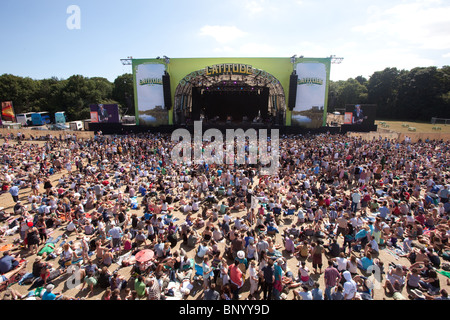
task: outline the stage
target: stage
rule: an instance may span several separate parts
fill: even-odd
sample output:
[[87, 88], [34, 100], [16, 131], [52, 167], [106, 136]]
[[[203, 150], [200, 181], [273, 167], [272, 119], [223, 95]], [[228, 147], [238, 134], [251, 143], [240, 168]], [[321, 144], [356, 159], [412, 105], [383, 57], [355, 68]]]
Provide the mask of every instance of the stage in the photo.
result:
[[[325, 126], [317, 128], [309, 128], [298, 126], [282, 126], [275, 124], [266, 123], [234, 122], [228, 123], [224, 122], [210, 123], [212, 122], [202, 123], [202, 131], [204, 132], [209, 129], [219, 129], [224, 135], [227, 129], [242, 129], [245, 131], [252, 128], [257, 131], [260, 129], [267, 129], [269, 135], [271, 129], [278, 129], [280, 136], [284, 134], [322, 134], [326, 133], [333, 134], [344, 134], [348, 132], [364, 132], [377, 131], [377, 126], [357, 126], [353, 125], [349, 126], [344, 125], [335, 127]], [[119, 123], [89, 123], [89, 131], [99, 132], [100, 130], [102, 134], [111, 135], [137, 134], [142, 133], [165, 133], [170, 134], [175, 130], [182, 127], [192, 133], [194, 132], [194, 124], [180, 125], [162, 125], [158, 126], [126, 125]]]

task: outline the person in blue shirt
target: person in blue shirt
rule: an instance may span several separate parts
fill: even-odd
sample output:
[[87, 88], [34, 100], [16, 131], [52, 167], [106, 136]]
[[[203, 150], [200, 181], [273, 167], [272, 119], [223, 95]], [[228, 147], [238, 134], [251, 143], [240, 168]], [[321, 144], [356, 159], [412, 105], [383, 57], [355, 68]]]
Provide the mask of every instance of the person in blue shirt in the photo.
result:
[[315, 282], [313, 286], [313, 290], [312, 288], [311, 292], [313, 299], [314, 300], [324, 300], [324, 297], [323, 292], [320, 288], [320, 284], [317, 282]]
[[11, 187], [9, 191], [12, 197], [14, 202], [20, 201], [19, 200], [19, 187], [15, 185]]
[[279, 233], [279, 230], [278, 229], [273, 222], [270, 222], [268, 226], [267, 227], [267, 232], [270, 233]]
[[379, 209], [379, 217], [383, 218], [383, 219], [387, 217], [389, 213], [389, 208], [387, 206], [387, 201], [383, 201], [383, 203], [382, 205]]
[[370, 252], [367, 252], [365, 256], [363, 258], [359, 259], [358, 260], [358, 267], [364, 271], [367, 271], [369, 267], [375, 264], [375, 263]]
[[46, 286], [46, 290], [43, 294], [41, 298], [43, 299], [41, 300], [57, 300], [61, 298], [61, 294], [59, 293], [56, 294], [51, 291], [54, 289], [54, 285], [53, 284], [49, 284]]
[[283, 286], [282, 285], [282, 279], [283, 271], [282, 266], [284, 265], [284, 261], [282, 258], [278, 258], [274, 264], [273, 263], [274, 271], [274, 284], [272, 293], [275, 300], [280, 300], [280, 296], [282, 291]]
[[13, 256], [9, 250], [8, 251], [4, 251], [3, 254], [2, 258], [0, 258], [0, 274], [4, 274], [14, 269], [19, 266], [19, 261], [18, 256], [14, 255]]
[[356, 242], [360, 242], [361, 247], [364, 248], [368, 241], [368, 235], [370, 235], [370, 228], [367, 226], [366, 226], [360, 230], [355, 234], [354, 238]]

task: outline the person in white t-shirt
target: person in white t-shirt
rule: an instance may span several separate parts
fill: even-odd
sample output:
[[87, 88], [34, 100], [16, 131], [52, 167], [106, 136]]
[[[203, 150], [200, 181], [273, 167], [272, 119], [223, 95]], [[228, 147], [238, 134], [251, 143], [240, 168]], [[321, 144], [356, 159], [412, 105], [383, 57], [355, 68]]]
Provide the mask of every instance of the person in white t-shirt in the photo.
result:
[[342, 272], [347, 270], [348, 262], [349, 260], [346, 258], [344, 253], [342, 251], [337, 258], [336, 256], [336, 258], [337, 268], [339, 272]]

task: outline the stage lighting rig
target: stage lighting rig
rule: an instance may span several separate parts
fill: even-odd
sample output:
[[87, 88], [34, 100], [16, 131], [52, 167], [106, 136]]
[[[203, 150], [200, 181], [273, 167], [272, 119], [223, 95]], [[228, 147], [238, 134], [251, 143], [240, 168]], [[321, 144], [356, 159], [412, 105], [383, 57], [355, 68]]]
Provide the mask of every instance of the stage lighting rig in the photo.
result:
[[340, 64], [344, 58], [340, 57], [336, 57], [336, 55], [332, 55], [330, 56], [331, 60], [331, 63], [336, 64]]
[[120, 59], [123, 65], [131, 65], [132, 63], [132, 56], [130, 56], [125, 59]]
[[291, 58], [291, 62], [293, 65], [296, 61], [297, 55], [293, 55]]

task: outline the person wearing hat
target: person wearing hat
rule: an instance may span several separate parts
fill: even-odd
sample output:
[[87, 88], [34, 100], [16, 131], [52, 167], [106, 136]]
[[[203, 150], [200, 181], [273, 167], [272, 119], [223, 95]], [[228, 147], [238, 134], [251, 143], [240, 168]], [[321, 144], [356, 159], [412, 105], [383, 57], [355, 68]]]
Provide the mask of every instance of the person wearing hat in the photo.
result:
[[249, 292], [250, 294], [249, 298], [251, 299], [255, 299], [254, 295], [257, 290], [259, 282], [259, 278], [258, 271], [256, 268], [256, 262], [255, 260], [251, 260], [249, 264], [249, 274], [250, 288]]
[[274, 277], [273, 288], [272, 293], [275, 300], [280, 300], [280, 296], [282, 292], [283, 286], [282, 281], [283, 271], [282, 267], [283, 267], [285, 263], [283, 259], [284, 258], [278, 258], [274, 264], [273, 266], [274, 270]]
[[412, 291], [411, 289], [411, 294], [409, 296], [410, 299], [413, 300], [425, 300], [425, 297], [421, 290], [417, 289], [413, 289]]
[[440, 202], [444, 203], [444, 204], [448, 202], [450, 196], [449, 185], [447, 184], [441, 189], [440, 189], [437, 195], [439, 196], [440, 200]]
[[243, 273], [245, 273], [248, 267], [248, 261], [246, 257], [245, 253], [243, 250], [239, 250], [236, 255], [236, 259], [239, 263], [239, 267]]
[[239, 298], [239, 292], [242, 287], [243, 286], [245, 281], [243, 272], [242, 272], [240, 266], [239, 268], [240, 263], [238, 259], [235, 259], [234, 263], [229, 266], [229, 276], [231, 291], [232, 289], [234, 299], [238, 300]]
[[27, 224], [29, 228], [26, 232], [26, 238], [28, 247], [32, 255], [33, 254], [37, 254], [38, 252], [38, 246], [40, 243], [39, 230], [34, 226], [33, 222], [28, 222], [28, 224]]
[[42, 300], [58, 300], [62, 297], [61, 293], [53, 293], [52, 290], [53, 290], [55, 286], [52, 284], [48, 284], [46, 287], [46, 291], [44, 292], [42, 296]]

